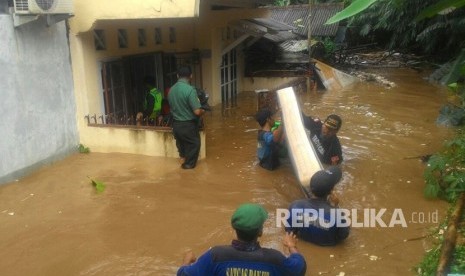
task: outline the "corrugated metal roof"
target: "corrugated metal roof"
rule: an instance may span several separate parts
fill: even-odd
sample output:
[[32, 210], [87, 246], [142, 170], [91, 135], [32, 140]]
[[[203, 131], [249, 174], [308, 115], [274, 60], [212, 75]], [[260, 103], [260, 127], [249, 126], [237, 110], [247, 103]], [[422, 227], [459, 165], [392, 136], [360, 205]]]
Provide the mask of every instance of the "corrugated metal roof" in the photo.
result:
[[281, 31], [279, 32], [274, 34], [270, 33], [265, 34], [264, 37], [265, 38], [276, 43], [278, 43], [289, 40], [299, 39], [299, 35], [296, 34], [291, 31]]
[[266, 27], [273, 32], [284, 31], [294, 30], [296, 28], [294, 27], [279, 21], [272, 19], [259, 18], [256, 18], [247, 20], [261, 25]]
[[307, 50], [308, 46], [308, 40], [304, 39], [306, 40], [291, 40], [285, 41], [279, 44], [279, 46], [283, 51], [288, 52], [299, 52]]
[[210, 0], [210, 5], [213, 6], [225, 7], [234, 8], [252, 8], [265, 5], [272, 5], [274, 2], [274, 0]]
[[[284, 41], [293, 40], [300, 40], [303, 38], [307, 38], [308, 32], [309, 12], [308, 5], [290, 5], [292, 6], [278, 7], [266, 7], [270, 12], [271, 14], [269, 18], [260, 18], [241, 20], [242, 21], [249, 22], [266, 27], [268, 31], [263, 37], [276, 43], [280, 43]], [[343, 3], [330, 3], [328, 4], [314, 4], [311, 11], [312, 15], [312, 36], [335, 36], [338, 29], [338, 24], [324, 25], [327, 20], [335, 14], [343, 9]]]
[[[294, 32], [304, 37], [307, 37], [308, 33], [309, 12], [308, 5], [290, 5], [292, 6], [278, 7], [265, 7], [271, 11], [270, 18], [295, 27]], [[327, 25], [323, 25], [327, 20], [344, 8], [343, 3], [327, 3], [325, 4], [315, 4], [311, 6], [311, 26], [312, 36], [335, 36], [338, 27], [338, 23]]]

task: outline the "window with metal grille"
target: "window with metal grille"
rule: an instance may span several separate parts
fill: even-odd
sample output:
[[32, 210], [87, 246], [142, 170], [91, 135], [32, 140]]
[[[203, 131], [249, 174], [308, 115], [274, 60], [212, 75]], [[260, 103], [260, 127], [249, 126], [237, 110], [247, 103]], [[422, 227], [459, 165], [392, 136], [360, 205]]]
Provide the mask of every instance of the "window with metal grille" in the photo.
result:
[[158, 28], [158, 27], [154, 29], [154, 34], [155, 44], [160, 45], [158, 44], [162, 44], [162, 33], [161, 28]]
[[125, 29], [118, 29], [118, 44], [119, 48], [128, 48], [128, 37], [127, 30]]
[[170, 43], [176, 43], [176, 29], [174, 27], [170, 27], [169, 30], [169, 39]]
[[138, 41], [139, 47], [145, 47], [147, 43], [146, 38], [146, 34], [145, 29], [138, 29]]
[[223, 55], [221, 67], [221, 95], [223, 103], [229, 103], [230, 100], [232, 103], [236, 100], [237, 92], [237, 59], [236, 50], [234, 49], [229, 52]]
[[93, 35], [94, 33], [94, 45], [96, 50], [106, 50], [106, 45], [105, 34], [104, 30], [99, 29], [95, 29]]

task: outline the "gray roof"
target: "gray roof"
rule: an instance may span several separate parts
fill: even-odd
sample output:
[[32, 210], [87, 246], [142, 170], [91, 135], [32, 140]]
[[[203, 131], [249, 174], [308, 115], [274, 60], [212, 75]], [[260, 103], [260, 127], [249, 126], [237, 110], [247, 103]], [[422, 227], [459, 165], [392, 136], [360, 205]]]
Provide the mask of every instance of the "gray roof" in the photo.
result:
[[[269, 20], [275, 20], [294, 27], [293, 32], [303, 37], [307, 37], [308, 33], [309, 12], [308, 5], [289, 5], [291, 6], [279, 7], [266, 7], [271, 13]], [[335, 36], [339, 25], [336, 23], [328, 25], [323, 25], [326, 21], [338, 12], [342, 10], [344, 7], [343, 3], [328, 3], [324, 4], [313, 4], [311, 7], [311, 26], [312, 36]]]
[[[275, 43], [280, 43], [288, 41], [289, 43], [281, 46], [285, 51], [289, 50], [293, 52], [298, 52], [297, 48], [303, 49], [303, 45], [301, 40], [307, 39], [308, 33], [309, 12], [308, 5], [292, 5], [281, 7], [264, 7], [261, 9], [266, 9], [270, 11], [270, 17], [266, 18], [244, 19], [238, 20], [231, 24], [245, 32], [255, 36], [261, 36]], [[322, 4], [312, 4], [311, 15], [312, 37], [319, 36], [336, 36], [339, 27], [337, 23], [329, 25], [323, 25], [327, 20], [343, 9], [343, 3], [326, 3]]]
[[[263, 37], [276, 43], [280, 43], [284, 41], [306, 39], [308, 34], [309, 10], [307, 5], [292, 5], [281, 7], [266, 7], [262, 8], [270, 11], [270, 18], [259, 18], [239, 20], [241, 24], [249, 26], [249, 29], [261, 29], [265, 30]], [[311, 17], [312, 36], [336, 36], [338, 28], [338, 24], [324, 25], [327, 20], [344, 8], [343, 3], [328, 3], [324, 4], [312, 4]]]
[[261, 5], [272, 5], [274, 2], [274, 0], [210, 0], [210, 5], [213, 6], [218, 6], [230, 8], [253, 8], [257, 7]]

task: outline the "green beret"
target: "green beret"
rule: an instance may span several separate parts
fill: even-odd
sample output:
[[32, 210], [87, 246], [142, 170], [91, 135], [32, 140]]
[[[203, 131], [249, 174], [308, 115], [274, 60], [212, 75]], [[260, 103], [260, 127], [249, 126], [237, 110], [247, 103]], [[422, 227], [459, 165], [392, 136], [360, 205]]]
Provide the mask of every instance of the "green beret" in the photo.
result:
[[232, 228], [243, 231], [251, 231], [260, 229], [263, 225], [264, 221], [268, 218], [268, 214], [266, 210], [261, 206], [257, 204], [247, 203], [239, 206], [232, 216], [231, 220]]

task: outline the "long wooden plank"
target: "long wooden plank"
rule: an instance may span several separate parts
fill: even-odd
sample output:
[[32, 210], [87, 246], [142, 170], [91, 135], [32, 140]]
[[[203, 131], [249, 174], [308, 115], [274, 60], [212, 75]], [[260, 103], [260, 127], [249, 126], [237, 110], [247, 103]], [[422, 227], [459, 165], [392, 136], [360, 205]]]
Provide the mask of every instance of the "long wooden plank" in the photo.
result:
[[297, 177], [302, 187], [308, 187], [312, 175], [323, 168], [313, 147], [309, 140], [302, 122], [301, 113], [294, 91], [292, 87], [288, 87], [277, 91], [277, 95], [282, 113], [282, 119], [284, 126], [289, 155]]

